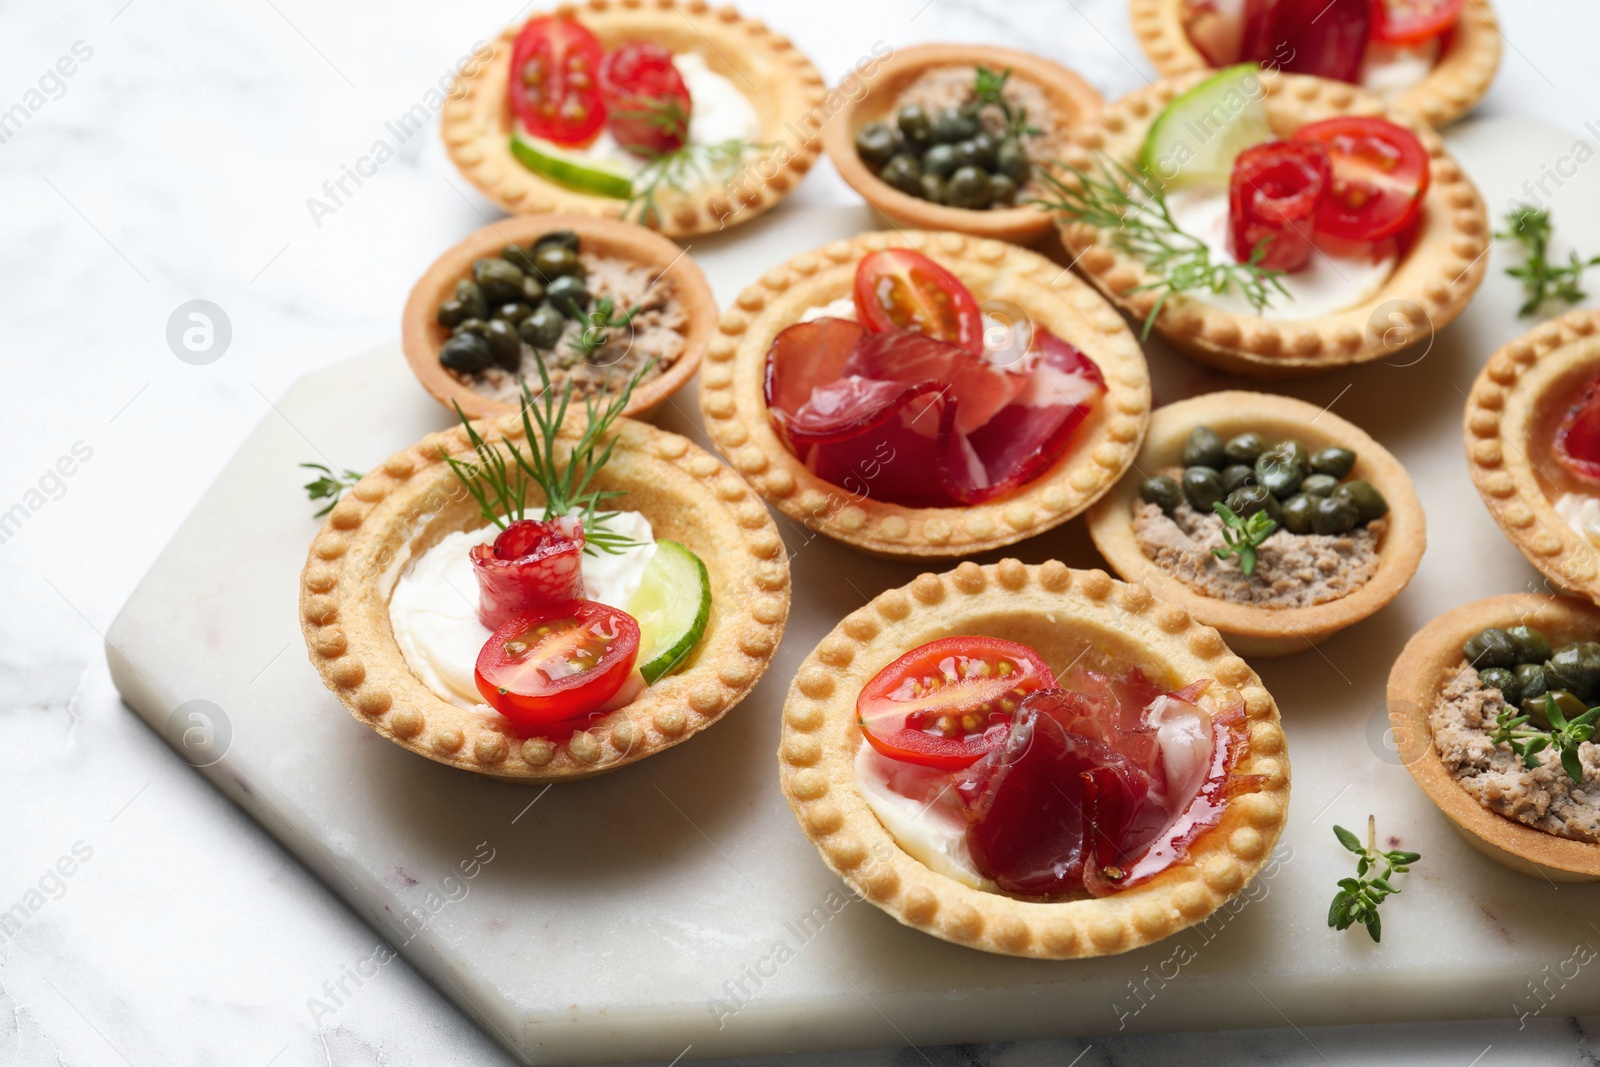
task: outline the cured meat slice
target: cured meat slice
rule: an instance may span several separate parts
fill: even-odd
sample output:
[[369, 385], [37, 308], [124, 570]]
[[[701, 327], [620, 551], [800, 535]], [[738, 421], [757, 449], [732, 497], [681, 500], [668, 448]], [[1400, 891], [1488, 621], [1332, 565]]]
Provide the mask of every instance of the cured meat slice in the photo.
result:
[[490, 544], [473, 545], [470, 555], [479, 586], [479, 619], [487, 629], [496, 630], [514, 617], [556, 602], [585, 599], [581, 562], [586, 539], [580, 519], [563, 517], [548, 521], [525, 519], [513, 522]]

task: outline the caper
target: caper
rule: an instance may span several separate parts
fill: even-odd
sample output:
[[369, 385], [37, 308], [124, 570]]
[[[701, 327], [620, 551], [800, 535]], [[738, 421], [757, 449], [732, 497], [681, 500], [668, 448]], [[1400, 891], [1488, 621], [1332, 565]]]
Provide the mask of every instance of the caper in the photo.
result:
[[1520, 712], [1530, 718], [1528, 725], [1540, 730], [1548, 731], [1552, 729], [1552, 724], [1548, 716], [1546, 706], [1546, 697], [1553, 698], [1563, 717], [1570, 721], [1574, 717], [1583, 714], [1587, 709], [1583, 701], [1574, 694], [1566, 690], [1556, 689], [1537, 696], [1523, 698], [1520, 705]]
[[942, 178], [935, 174], [924, 173], [919, 180], [920, 186], [920, 196], [931, 203], [942, 204], [945, 198], [945, 184]]
[[1031, 174], [1031, 165], [1026, 152], [1017, 139], [1007, 139], [1000, 142], [996, 150], [996, 166], [999, 171], [1010, 177], [1020, 185], [1026, 183]]
[[1223, 499], [1225, 495], [1217, 471], [1208, 467], [1195, 465], [1184, 470], [1181, 482], [1183, 493], [1190, 506], [1201, 512], [1211, 513], [1213, 504]]
[[998, 141], [993, 135], [987, 132], [979, 132], [968, 141], [977, 153], [975, 164], [988, 170], [996, 167], [997, 159]]
[[873, 122], [862, 127], [855, 135], [855, 146], [858, 156], [867, 166], [875, 171], [881, 168], [895, 154], [901, 142], [895, 131], [884, 122]]
[[1313, 530], [1316, 498], [1300, 493], [1290, 497], [1282, 503], [1283, 525], [1289, 532], [1299, 535], [1310, 534]]
[[1306, 476], [1300, 484], [1299, 491], [1309, 496], [1322, 497], [1330, 496], [1339, 483], [1336, 477], [1319, 473]]
[[971, 138], [980, 132], [981, 127], [977, 116], [957, 108], [953, 108], [941, 112], [933, 123], [933, 137], [935, 141], [948, 144], [953, 144]]
[[1531, 663], [1519, 663], [1514, 670], [1521, 699], [1543, 695], [1548, 687], [1542, 664]]
[[523, 289], [523, 301], [532, 306], [536, 306], [543, 300], [545, 293], [543, 283], [536, 277], [529, 275], [524, 278]]
[[953, 146], [953, 152], [959, 166], [972, 166], [984, 170], [983, 153], [975, 138], [959, 142]]
[[580, 238], [575, 231], [568, 229], [562, 229], [545, 233], [536, 239], [532, 246], [534, 253], [545, 247], [555, 246], [567, 248], [575, 252], [580, 249]]
[[1227, 495], [1226, 504], [1234, 513], [1242, 518], [1264, 511], [1276, 522], [1281, 524], [1283, 517], [1282, 507], [1275, 495], [1265, 486], [1260, 484], [1243, 486]]
[[533, 308], [526, 303], [519, 301], [503, 305], [494, 312], [494, 318], [504, 320], [515, 325], [532, 313]]
[[1348, 532], [1359, 524], [1359, 514], [1354, 504], [1335, 495], [1330, 497], [1314, 498], [1313, 515], [1313, 532], [1320, 535], [1335, 535]]
[[465, 306], [458, 300], [450, 299], [441, 302], [437, 309], [436, 318], [439, 324], [448, 328], [452, 328], [468, 317]]
[[539, 349], [549, 349], [555, 346], [563, 332], [565, 320], [561, 313], [548, 304], [535, 309], [532, 314], [519, 323], [519, 333], [523, 341]]
[[1142, 481], [1139, 488], [1139, 496], [1145, 502], [1158, 505], [1163, 511], [1170, 514], [1183, 500], [1183, 496], [1176, 480], [1166, 475], [1158, 475]]
[[584, 270], [576, 252], [563, 246], [551, 245], [539, 249], [534, 256], [535, 273], [543, 279], [548, 289], [553, 280], [566, 276], [582, 276]]
[[1517, 705], [1522, 698], [1520, 687], [1514, 672], [1505, 668], [1485, 668], [1479, 672], [1479, 681], [1484, 688], [1499, 690], [1504, 701], [1511, 705]]
[[989, 176], [989, 189], [991, 206], [1003, 205], [1008, 206], [1013, 203], [1018, 191], [1015, 181], [1006, 175], [992, 172]]
[[1315, 452], [1310, 458], [1310, 467], [1315, 473], [1328, 475], [1337, 479], [1345, 477], [1353, 467], [1356, 457], [1353, 451], [1338, 447], [1328, 447]]
[[1389, 509], [1387, 502], [1380, 492], [1369, 483], [1363, 480], [1353, 480], [1341, 484], [1335, 489], [1333, 496], [1349, 500], [1356, 508], [1359, 514], [1360, 522], [1364, 524], [1384, 516]]
[[495, 306], [521, 299], [523, 293], [523, 283], [525, 276], [522, 270], [506, 260], [497, 258], [478, 259], [473, 266], [473, 276], [489, 306]]
[[533, 269], [533, 260], [532, 253], [527, 249], [515, 244], [508, 244], [500, 253], [501, 258], [512, 264], [525, 273]]
[[1243, 464], [1233, 464], [1223, 468], [1220, 473], [1221, 483], [1226, 494], [1244, 486], [1257, 483], [1254, 467]]
[[932, 123], [925, 109], [919, 105], [911, 104], [900, 108], [896, 116], [896, 123], [901, 134], [909, 143], [921, 147], [932, 141]]
[[1518, 663], [1515, 647], [1511, 639], [1504, 630], [1497, 628], [1486, 628], [1473, 635], [1463, 645], [1463, 654], [1469, 664], [1481, 670], [1490, 667], [1512, 668]]
[[893, 156], [879, 173], [879, 177], [886, 183], [902, 192], [915, 196], [920, 195], [920, 168], [916, 158], [908, 154], [903, 153]]
[[1257, 482], [1268, 489], [1277, 497], [1286, 497], [1297, 491], [1305, 475], [1304, 467], [1297, 461], [1294, 443], [1289, 442], [1276, 445], [1262, 452], [1255, 461], [1254, 468]]
[[1225, 456], [1234, 462], [1253, 464], [1258, 456], [1267, 449], [1267, 443], [1259, 433], [1247, 432], [1236, 436], [1228, 440], [1224, 447]]
[[522, 349], [519, 334], [513, 325], [503, 319], [494, 319], [487, 324], [482, 338], [487, 344], [495, 363], [508, 371], [514, 372], [520, 369]]
[[470, 333], [457, 335], [446, 340], [439, 353], [440, 363], [447, 368], [462, 373], [475, 373], [486, 369], [494, 359], [488, 345], [482, 337]]
[[1543, 666], [1549, 687], [1568, 690], [1575, 693], [1588, 695], [1600, 688], [1600, 644], [1593, 642], [1571, 643], [1555, 651]]
[[946, 184], [946, 197], [950, 206], [980, 211], [988, 206], [990, 193], [988, 174], [977, 167], [963, 166], [953, 172]]
[[1219, 469], [1225, 466], [1224, 442], [1221, 437], [1208, 427], [1200, 426], [1191, 431], [1185, 441], [1181, 457], [1182, 465], [1189, 466], [1196, 465], [1213, 467]]
[[1505, 631], [1512, 641], [1517, 653], [1519, 663], [1538, 664], [1549, 658], [1551, 654], [1551, 647], [1544, 635], [1537, 630], [1525, 625], [1509, 627]]
[[546, 294], [551, 304], [565, 315], [574, 317], [571, 305], [575, 303], [580, 311], [587, 311], [593, 298], [580, 278], [569, 275], [564, 275], [554, 279], [547, 285]]
[[957, 167], [956, 151], [950, 144], [934, 144], [921, 156], [921, 169], [924, 174], [933, 174], [942, 179], [948, 177]]
[[487, 325], [486, 320], [474, 317], [466, 319], [457, 324], [452, 331], [452, 335], [471, 334], [481, 337]]
[[480, 287], [472, 279], [462, 278], [456, 284], [454, 298], [462, 304], [466, 312], [465, 318], [488, 318], [488, 304]]
[[1294, 461], [1303, 471], [1310, 473], [1310, 452], [1303, 443], [1292, 439], [1285, 439], [1272, 447], [1286, 450], [1292, 457]]

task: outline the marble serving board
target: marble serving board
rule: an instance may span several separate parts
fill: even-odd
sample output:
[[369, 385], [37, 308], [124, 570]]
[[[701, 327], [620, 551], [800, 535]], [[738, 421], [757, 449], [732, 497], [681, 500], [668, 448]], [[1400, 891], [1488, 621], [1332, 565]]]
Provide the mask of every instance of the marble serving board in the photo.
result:
[[[1492, 350], [1522, 330], [1504, 248], [1496, 246], [1484, 292], [1426, 351], [1280, 388], [1361, 424], [1408, 464], [1428, 512], [1431, 544], [1413, 585], [1386, 611], [1313, 650], [1256, 665], [1282, 707], [1295, 777], [1289, 822], [1273, 864], [1243, 895], [1203, 926], [1119, 958], [1049, 963], [984, 955], [910, 930], [846, 892], [799, 830], [778, 789], [775, 755], [784, 688], [800, 660], [844, 614], [922, 568], [865, 557], [779, 518], [792, 556], [795, 599], [786, 639], [761, 686], [713, 729], [666, 753], [600, 780], [546, 789], [501, 784], [419, 759], [359, 725], [324, 688], [306, 660], [296, 618], [297, 576], [317, 524], [301, 489], [303, 460], [363, 469], [450, 420], [414, 381], [393, 345], [305, 377], [266, 416], [175, 536], [107, 634], [111, 671], [128, 704], [373, 926], [374, 953], [307, 1006], [326, 1015], [397, 952], [526, 1063], [567, 1063], [1111, 1033], [1462, 1017], [1569, 1015], [1600, 1004], [1600, 967], [1585, 966], [1600, 943], [1600, 887], [1555, 884], [1502, 869], [1467, 845], [1414, 785], [1385, 737], [1384, 677], [1407, 637], [1441, 610], [1484, 595], [1540, 588], [1536, 575], [1500, 535], [1468, 483], [1458, 425], [1465, 391]], [[1546, 170], [1560, 169], [1562, 188], [1546, 181], [1564, 244], [1600, 247], [1600, 170], [1570, 165], [1575, 137], [1524, 121], [1464, 125], [1450, 139], [1497, 214]], [[865, 209], [785, 211], [692, 247], [724, 306], [767, 267], [821, 243], [879, 225]], [[1382, 834], [1425, 856], [1384, 909], [1384, 943], [1325, 927], [1334, 882], [1351, 871], [1331, 826], [1360, 827], [1373, 813]], [[1153, 341], [1148, 347], [1158, 403], [1240, 384], [1195, 367]], [[1101, 566], [1079, 522], [1013, 548], [1023, 560]], [[660, 423], [703, 442], [691, 388], [662, 410]]]

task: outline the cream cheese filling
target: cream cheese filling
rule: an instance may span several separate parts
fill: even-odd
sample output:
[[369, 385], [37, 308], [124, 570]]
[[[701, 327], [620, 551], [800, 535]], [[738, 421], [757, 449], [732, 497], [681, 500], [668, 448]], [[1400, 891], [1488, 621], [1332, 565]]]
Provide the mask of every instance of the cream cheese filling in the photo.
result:
[[1424, 80], [1437, 63], [1441, 50], [1440, 39], [1434, 38], [1420, 44], [1411, 46], [1374, 41], [1369, 43], [1364, 54], [1360, 82], [1363, 87], [1386, 99], [1396, 96]]

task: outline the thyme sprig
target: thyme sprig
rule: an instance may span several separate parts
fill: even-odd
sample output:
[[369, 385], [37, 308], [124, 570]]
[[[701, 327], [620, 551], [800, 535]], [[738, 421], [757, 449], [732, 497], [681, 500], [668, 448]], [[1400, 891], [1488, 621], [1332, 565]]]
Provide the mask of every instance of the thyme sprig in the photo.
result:
[[1531, 769], [1539, 766], [1538, 754], [1548, 748], [1554, 748], [1566, 773], [1574, 783], [1582, 784], [1584, 772], [1580, 756], [1580, 746], [1594, 735], [1600, 715], [1600, 707], [1592, 708], [1568, 721], [1552, 696], [1546, 692], [1544, 710], [1552, 728], [1549, 732], [1536, 729], [1522, 729], [1530, 720], [1530, 716], [1517, 714], [1509, 705], [1497, 716], [1495, 730], [1489, 738], [1494, 745], [1507, 744], [1513, 753], [1521, 757], [1525, 767]]
[[1553, 231], [1549, 211], [1519, 203], [1505, 214], [1507, 230], [1495, 232], [1495, 238], [1517, 242], [1524, 250], [1524, 264], [1506, 269], [1508, 275], [1521, 280], [1526, 299], [1518, 311], [1519, 318], [1534, 315], [1548, 299], [1570, 304], [1586, 299], [1587, 294], [1580, 286], [1581, 276], [1588, 267], [1600, 265], [1600, 255], [1583, 260], [1574, 250], [1565, 264], [1554, 264], [1547, 258]]
[[1005, 87], [1012, 73], [1010, 68], [998, 72], [980, 65], [975, 70], [973, 92], [975, 100], [981, 105], [988, 104], [999, 108], [1005, 120], [1004, 136], [1019, 140], [1025, 136], [1042, 134], [1043, 129], [1028, 122], [1026, 107], [1013, 107], [1004, 94]]
[[1071, 220], [1107, 231], [1113, 248], [1138, 258], [1156, 279], [1129, 291], [1154, 290], [1160, 295], [1144, 322], [1141, 339], [1146, 339], [1169, 297], [1188, 291], [1209, 291], [1220, 295], [1234, 285], [1258, 313], [1268, 306], [1275, 295], [1288, 296], [1280, 281], [1281, 272], [1260, 265], [1267, 248], [1266, 241], [1257, 244], [1246, 262], [1215, 262], [1205, 241], [1180, 229], [1169, 210], [1161, 183], [1148, 174], [1139, 173], [1101, 154], [1095, 170], [1085, 170], [1062, 163], [1054, 164], [1071, 176], [1065, 179], [1047, 169], [1039, 175], [1054, 195], [1032, 201]]
[[1391, 882], [1393, 876], [1407, 872], [1421, 857], [1418, 853], [1400, 850], [1380, 851], [1376, 849], [1375, 818], [1369, 814], [1367, 840], [1364, 845], [1355, 834], [1341, 826], [1334, 825], [1334, 832], [1342, 846], [1359, 857], [1356, 877], [1341, 879], [1329, 911], [1328, 925], [1337, 930], [1345, 930], [1358, 922], [1362, 923], [1375, 943], [1381, 941], [1381, 924], [1378, 909], [1385, 897], [1401, 892]]
[[632, 193], [623, 207], [622, 218], [649, 227], [658, 227], [663, 217], [657, 198], [666, 189], [684, 193], [689, 184], [729, 177], [750, 153], [762, 150], [766, 146], [740, 137], [702, 146], [688, 141], [689, 115], [680, 100], [672, 95], [651, 100], [638, 108], [613, 112], [616, 117], [642, 121], [681, 144], [676, 150], [660, 151], [644, 144], [623, 144], [623, 148], [647, 160], [632, 180]]
[[572, 405], [573, 381], [569, 377], [557, 395], [541, 356], [536, 362], [542, 387], [537, 399], [523, 380], [521, 414], [525, 448], [508, 439], [495, 446], [484, 439], [457, 404], [456, 409], [478, 459], [476, 464], [445, 457], [453, 473], [477, 502], [484, 517], [502, 529], [526, 516], [526, 493], [531, 484], [540, 486], [546, 499], [541, 518], [547, 521], [576, 512], [581, 519], [586, 537], [585, 553], [593, 554], [595, 550], [614, 555], [638, 543], [606, 527], [617, 512], [601, 510], [603, 502], [624, 495], [623, 491], [594, 489], [593, 477], [610, 459], [617, 439], [606, 440], [607, 432], [625, 410], [634, 389], [654, 363], [649, 361], [601, 405], [593, 395], [584, 399], [585, 423], [564, 462], [557, 461], [556, 439]]
[[569, 300], [572, 318], [583, 325], [581, 332], [568, 340], [568, 346], [582, 358], [588, 360], [606, 343], [610, 335], [610, 330], [627, 327], [643, 308], [639, 305], [634, 305], [620, 315], [615, 315], [615, 303], [610, 297], [598, 299], [593, 310], [585, 313], [575, 300]]
[[341, 498], [344, 491], [352, 487], [363, 475], [359, 472], [348, 469], [340, 471], [320, 463], [303, 462], [298, 466], [316, 471], [321, 471], [322, 475], [307, 483], [303, 487], [311, 501], [326, 499], [328, 503], [314, 514], [319, 518], [329, 513]]
[[1213, 503], [1212, 508], [1221, 517], [1223, 524], [1221, 533], [1225, 546], [1213, 550], [1213, 554], [1221, 561], [1234, 556], [1238, 557], [1242, 574], [1246, 577], [1252, 575], [1257, 561], [1256, 550], [1277, 528], [1278, 524], [1264, 510], [1255, 512], [1247, 517], [1241, 517], [1221, 501]]

